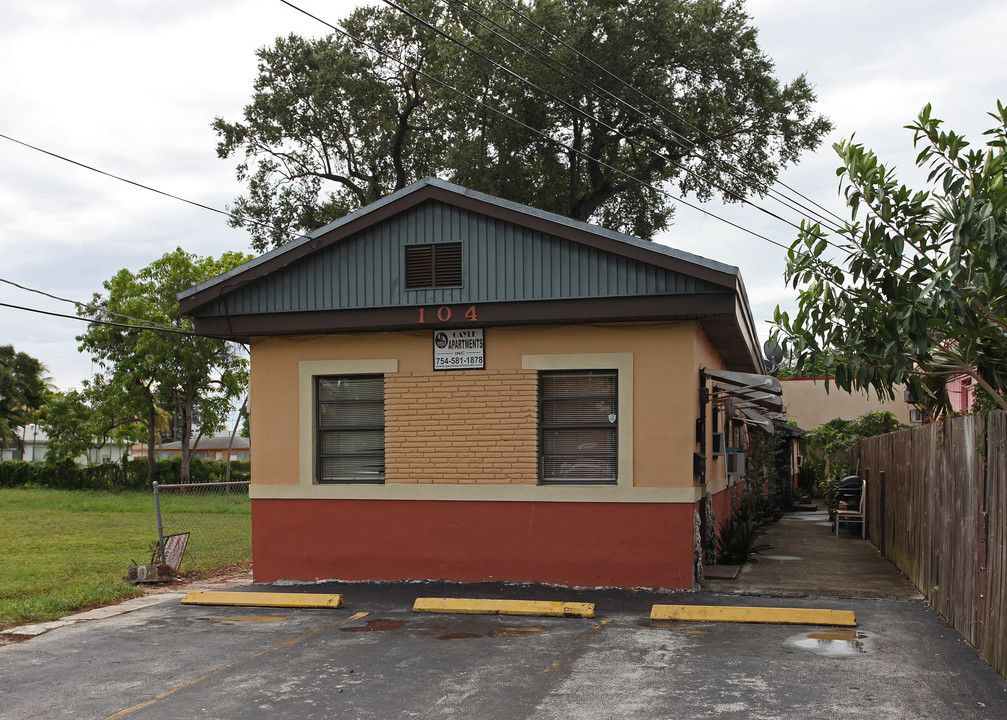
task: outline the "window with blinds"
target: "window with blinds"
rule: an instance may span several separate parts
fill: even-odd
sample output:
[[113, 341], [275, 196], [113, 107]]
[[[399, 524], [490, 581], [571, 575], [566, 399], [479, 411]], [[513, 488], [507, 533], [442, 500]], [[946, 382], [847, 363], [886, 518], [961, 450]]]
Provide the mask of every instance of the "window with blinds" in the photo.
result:
[[405, 245], [406, 289], [423, 289], [462, 286], [462, 243], [439, 243], [423, 245]]
[[540, 479], [543, 484], [613, 484], [617, 482], [617, 442], [618, 438], [617, 409], [617, 370], [592, 371], [549, 371], [540, 373], [539, 399], [540, 415], [539, 431]]
[[316, 377], [317, 473], [317, 483], [383, 483], [385, 479], [384, 427], [384, 389], [383, 376], [348, 375]]

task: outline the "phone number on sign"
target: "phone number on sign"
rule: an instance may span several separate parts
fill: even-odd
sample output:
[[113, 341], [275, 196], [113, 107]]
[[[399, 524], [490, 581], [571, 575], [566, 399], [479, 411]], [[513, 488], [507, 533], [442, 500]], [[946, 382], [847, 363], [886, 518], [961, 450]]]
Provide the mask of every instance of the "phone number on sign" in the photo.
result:
[[446, 369], [458, 367], [470, 367], [481, 368], [483, 365], [483, 358], [479, 356], [452, 356], [450, 357], [442, 357], [436, 358], [435, 369]]

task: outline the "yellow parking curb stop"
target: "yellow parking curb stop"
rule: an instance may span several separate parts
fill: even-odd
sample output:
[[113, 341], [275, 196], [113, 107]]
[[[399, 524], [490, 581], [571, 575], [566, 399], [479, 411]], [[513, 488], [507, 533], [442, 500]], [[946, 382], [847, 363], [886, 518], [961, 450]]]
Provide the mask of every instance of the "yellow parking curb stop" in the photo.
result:
[[699, 622], [734, 622], [815, 625], [856, 626], [855, 612], [851, 611], [820, 609], [743, 607], [675, 605], [653, 605], [650, 620], [692, 621]]
[[214, 591], [189, 591], [181, 601], [182, 604], [205, 605], [225, 605], [255, 607], [308, 608], [330, 608], [334, 609], [342, 607], [343, 595], [335, 594], [256, 592]]
[[417, 598], [413, 608], [414, 612], [456, 613], [463, 614], [536, 615], [558, 617], [578, 617], [591, 618], [595, 616], [595, 607], [593, 603], [480, 599], [442, 598]]

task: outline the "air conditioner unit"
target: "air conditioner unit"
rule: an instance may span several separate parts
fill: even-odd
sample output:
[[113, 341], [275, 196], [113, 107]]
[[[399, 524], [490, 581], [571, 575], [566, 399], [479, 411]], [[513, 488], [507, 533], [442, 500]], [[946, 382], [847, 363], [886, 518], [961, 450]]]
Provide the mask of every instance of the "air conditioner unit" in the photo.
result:
[[745, 474], [745, 457], [744, 453], [738, 452], [730, 452], [726, 454], [727, 466], [727, 476], [737, 476]]
[[725, 433], [714, 433], [712, 437], [712, 457], [719, 457], [725, 454]]
[[916, 424], [921, 424], [924, 422], [924, 418], [922, 409], [916, 408], [910, 408], [910, 422]]

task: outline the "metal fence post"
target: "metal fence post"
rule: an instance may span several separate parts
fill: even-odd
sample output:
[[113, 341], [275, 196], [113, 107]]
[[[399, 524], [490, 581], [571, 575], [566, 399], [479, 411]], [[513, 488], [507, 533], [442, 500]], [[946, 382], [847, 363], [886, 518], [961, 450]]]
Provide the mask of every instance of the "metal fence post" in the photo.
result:
[[156, 480], [152, 482], [157, 523], [158, 537], [158, 544], [160, 552], [160, 557], [163, 562], [164, 555], [164, 547], [163, 528], [159, 500], [158, 484]]

